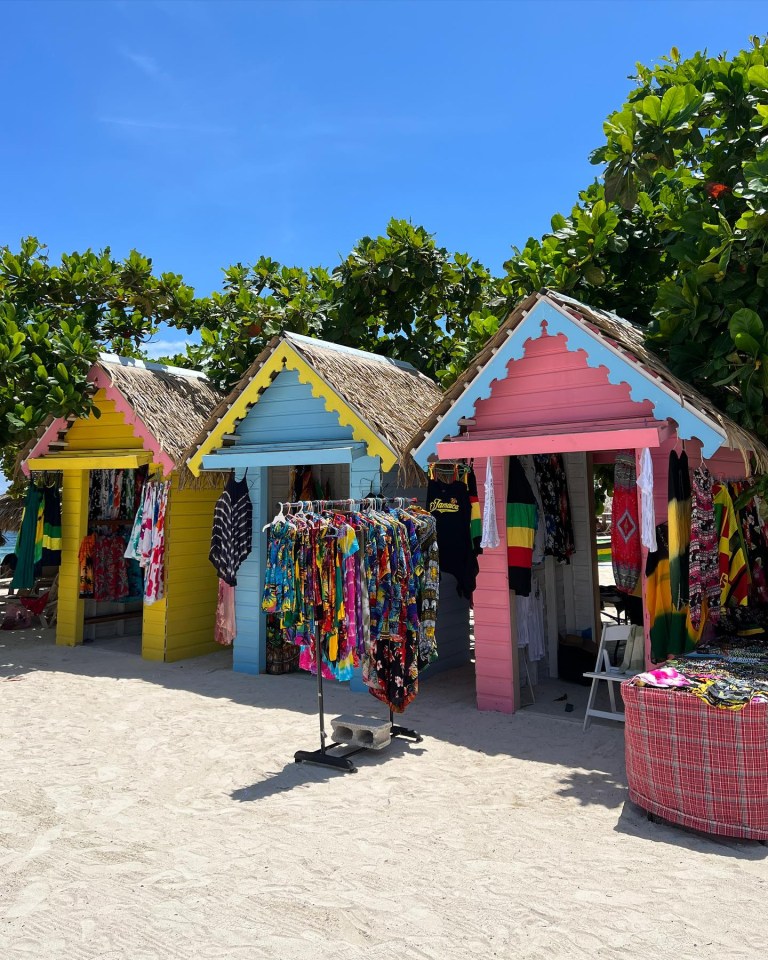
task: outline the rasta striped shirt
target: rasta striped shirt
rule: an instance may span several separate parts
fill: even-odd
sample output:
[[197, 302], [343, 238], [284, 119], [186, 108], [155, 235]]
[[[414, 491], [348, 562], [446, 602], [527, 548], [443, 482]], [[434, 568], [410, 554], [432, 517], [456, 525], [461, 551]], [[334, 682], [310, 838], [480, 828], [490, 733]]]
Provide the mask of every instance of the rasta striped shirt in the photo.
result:
[[246, 478], [237, 482], [232, 475], [215, 506], [209, 559], [215, 568], [220, 579], [230, 586], [237, 586], [236, 574], [241, 564], [251, 553], [253, 536], [252, 527], [252, 505]]
[[521, 596], [529, 596], [531, 588], [531, 575], [533, 548], [537, 524], [537, 507], [532, 488], [517, 457], [509, 456], [508, 490], [506, 510], [507, 514], [507, 544], [509, 588]]

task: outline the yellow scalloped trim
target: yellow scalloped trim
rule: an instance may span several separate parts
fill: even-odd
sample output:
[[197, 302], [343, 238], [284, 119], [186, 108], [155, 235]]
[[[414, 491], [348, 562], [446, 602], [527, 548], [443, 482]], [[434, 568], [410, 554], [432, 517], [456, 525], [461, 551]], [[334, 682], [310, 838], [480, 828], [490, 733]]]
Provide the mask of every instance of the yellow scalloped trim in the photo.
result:
[[341, 424], [349, 426], [352, 430], [354, 439], [365, 443], [369, 456], [379, 456], [385, 473], [396, 464], [396, 454], [386, 443], [323, 379], [289, 344], [284, 342], [273, 353], [249, 382], [243, 387], [242, 391], [193, 455], [188, 459], [188, 467], [195, 477], [200, 476], [203, 458], [221, 445], [224, 435], [235, 431], [238, 422], [246, 417], [249, 409], [258, 401], [261, 391], [269, 386], [273, 378], [283, 367], [295, 370], [301, 382], [310, 386], [313, 396], [322, 399], [327, 410], [336, 414]]

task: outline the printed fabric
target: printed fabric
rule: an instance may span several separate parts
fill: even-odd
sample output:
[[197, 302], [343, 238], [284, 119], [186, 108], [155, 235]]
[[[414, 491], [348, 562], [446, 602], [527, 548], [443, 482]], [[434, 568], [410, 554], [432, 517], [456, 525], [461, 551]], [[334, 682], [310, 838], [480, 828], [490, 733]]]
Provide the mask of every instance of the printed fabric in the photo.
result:
[[237, 583], [236, 574], [243, 561], [250, 555], [252, 548], [252, 504], [246, 477], [237, 482], [232, 474], [215, 506], [209, 559], [215, 568], [220, 579], [234, 587]]
[[749, 591], [749, 577], [746, 557], [738, 521], [730, 494], [726, 484], [716, 484], [713, 491], [715, 526], [718, 536], [718, 557], [720, 592], [720, 609], [732, 606], [747, 606]]
[[79, 597], [100, 602], [109, 601], [125, 601], [131, 597], [128, 565], [124, 557], [125, 541], [121, 535], [114, 533], [108, 535], [92, 533], [86, 536], [81, 543], [78, 554], [79, 566]]
[[[745, 549], [751, 583], [750, 599], [758, 604], [768, 604], [768, 583], [766, 583], [766, 573], [768, 569], [768, 548], [766, 544], [765, 531], [756, 497], [752, 496], [736, 511], [742, 534], [742, 540]], [[738, 481], [730, 484], [729, 489], [736, 509], [737, 501], [743, 501], [753, 490], [753, 484], [749, 481]]]
[[130, 520], [135, 514], [147, 473], [147, 466], [137, 469], [99, 470], [91, 472], [89, 482], [89, 520], [96, 522], [102, 520], [121, 519]]
[[720, 582], [718, 548], [718, 538], [715, 525], [712, 476], [704, 464], [694, 470], [692, 482], [691, 533], [689, 551], [689, 581], [690, 623], [694, 630], [698, 631], [707, 615], [714, 621], [718, 620], [720, 603]]
[[456, 578], [458, 595], [472, 599], [479, 568], [477, 557], [479, 542], [475, 545], [472, 534], [472, 507], [467, 483], [460, 479], [446, 482], [436, 477], [428, 479], [427, 502], [429, 512], [435, 519], [441, 571], [452, 575]]
[[691, 484], [687, 454], [683, 451], [679, 456], [673, 449], [669, 456], [668, 495], [668, 521], [669, 543], [670, 579], [672, 603], [676, 610], [681, 610], [687, 606], [689, 598], [689, 552], [691, 529]]
[[568, 563], [575, 550], [570, 506], [564, 462], [561, 454], [537, 454], [533, 456], [536, 473], [536, 478], [543, 507], [546, 533], [545, 555], [552, 556], [559, 562]]
[[507, 550], [509, 589], [524, 597], [530, 595], [531, 585], [531, 573], [533, 550], [537, 521], [537, 509], [534, 495], [521, 464], [516, 456], [509, 456], [508, 486], [506, 510], [507, 516]]
[[235, 598], [234, 587], [219, 578], [218, 585], [218, 592], [214, 636], [215, 641], [224, 646], [232, 646], [236, 635]]
[[633, 593], [640, 578], [642, 559], [635, 460], [634, 454], [630, 452], [623, 452], [618, 454], [615, 460], [611, 539], [611, 555], [615, 582], [617, 589], [629, 594]]
[[262, 608], [267, 615], [272, 644], [282, 647], [287, 641], [299, 647], [298, 667], [328, 678], [350, 680], [356, 667], [362, 667], [362, 676], [372, 695], [401, 712], [417, 694], [419, 671], [437, 656], [435, 633], [439, 587], [439, 557], [435, 518], [415, 505], [402, 509], [310, 513], [301, 511], [269, 524]]
[[[144, 590], [143, 599], [146, 606], [152, 604], [165, 596], [165, 523], [170, 485], [170, 481], [146, 482], [143, 488], [143, 498], [138, 510], [128, 542], [124, 547], [123, 555], [127, 558], [137, 560], [144, 574]], [[138, 525], [138, 541], [136, 535]]]

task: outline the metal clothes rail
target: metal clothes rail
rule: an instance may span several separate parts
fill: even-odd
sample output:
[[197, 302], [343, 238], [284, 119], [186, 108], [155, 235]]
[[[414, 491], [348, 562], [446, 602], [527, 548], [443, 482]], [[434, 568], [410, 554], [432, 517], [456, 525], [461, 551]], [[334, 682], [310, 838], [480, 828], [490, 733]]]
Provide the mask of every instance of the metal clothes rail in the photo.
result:
[[[314, 637], [320, 743], [319, 750], [299, 750], [294, 755], [295, 763], [308, 763], [332, 767], [341, 771], [353, 773], [358, 771], [350, 757], [368, 748], [356, 747], [341, 754], [329, 752], [336, 748], [345, 746], [342, 742], [330, 741], [325, 725], [324, 692], [323, 688], [321, 631], [319, 622], [315, 627]], [[301, 516], [304, 511], [313, 509], [317, 512], [352, 512], [356, 509], [383, 509], [387, 504], [403, 509], [418, 501], [414, 498], [393, 498], [369, 497], [356, 500], [352, 499], [287, 502], [279, 502], [280, 513], [272, 523], [280, 517], [286, 519], [293, 514]], [[389, 707], [390, 739], [401, 738], [414, 742], [422, 742], [423, 738], [417, 731], [394, 723], [394, 712]], [[288, 515], [283, 514], [287, 508]]]

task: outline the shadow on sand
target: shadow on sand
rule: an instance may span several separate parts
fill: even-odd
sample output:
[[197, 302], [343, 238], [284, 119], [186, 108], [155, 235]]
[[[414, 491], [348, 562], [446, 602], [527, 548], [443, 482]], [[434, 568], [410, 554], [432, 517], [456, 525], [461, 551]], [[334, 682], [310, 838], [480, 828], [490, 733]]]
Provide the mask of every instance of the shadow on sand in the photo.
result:
[[[757, 843], [715, 839], [646, 820], [645, 814], [628, 801], [623, 753], [623, 729], [617, 724], [595, 724], [584, 734], [579, 724], [523, 710], [514, 715], [478, 711], [475, 702], [474, 671], [471, 666], [440, 673], [422, 684], [422, 691], [407, 712], [407, 720], [427, 741], [422, 746], [396, 739], [387, 751], [358, 753], [354, 761], [361, 771], [393, 762], [405, 753], [427, 751], [430, 737], [488, 756], [506, 756], [563, 769], [558, 796], [575, 799], [583, 808], [594, 806], [620, 811], [617, 832], [723, 855], [762, 859], [768, 851]], [[264, 772], [262, 780], [234, 791], [230, 796], [237, 802], [249, 802], [349, 774], [293, 761], [293, 750], [318, 748], [315, 678], [303, 673], [252, 676], [233, 672], [229, 649], [208, 656], [172, 664], [145, 661], [138, 654], [137, 639], [104, 641], [72, 648], [55, 646], [53, 630], [30, 629], [22, 632], [0, 632], [0, 682], [23, 682], [23, 678], [36, 671], [59, 672], [85, 677], [133, 679], [266, 710], [287, 710], [307, 716], [306, 736], [302, 743], [286, 747], [286, 765], [280, 770]], [[346, 684], [325, 684], [326, 714], [355, 712], [384, 717], [384, 707], [366, 693], [352, 693]]]

